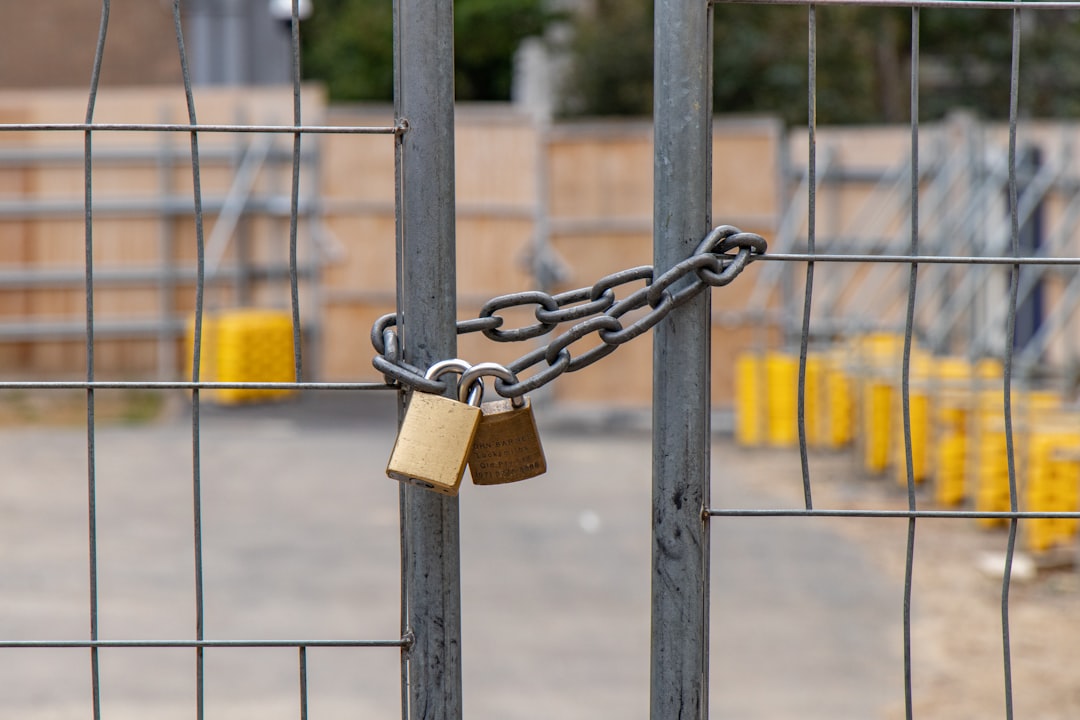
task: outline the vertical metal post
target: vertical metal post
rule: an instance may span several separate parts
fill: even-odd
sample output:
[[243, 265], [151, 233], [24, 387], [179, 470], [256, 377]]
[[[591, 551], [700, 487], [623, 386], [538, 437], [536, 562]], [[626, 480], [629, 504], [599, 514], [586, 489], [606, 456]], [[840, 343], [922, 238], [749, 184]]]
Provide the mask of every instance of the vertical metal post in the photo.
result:
[[[420, 368], [456, 355], [456, 304], [453, 0], [395, 0], [396, 70], [395, 110], [399, 126], [408, 127], [399, 135], [398, 172], [398, 321], [404, 359]], [[457, 500], [407, 485], [402, 494], [402, 541], [405, 626], [413, 641], [402, 659], [407, 665], [409, 718], [429, 720], [461, 718], [462, 712], [461, 678], [459, 521]]]
[[[654, 343], [653, 436], [653, 518], [651, 720], [707, 718], [709, 537], [703, 511], [709, 502], [710, 366], [710, 296], [704, 293], [671, 314], [655, 328]], [[691, 255], [710, 227], [711, 161], [711, 11], [708, 3], [697, 0], [657, 0], [655, 5], [654, 180], [654, 264], [658, 274]]]

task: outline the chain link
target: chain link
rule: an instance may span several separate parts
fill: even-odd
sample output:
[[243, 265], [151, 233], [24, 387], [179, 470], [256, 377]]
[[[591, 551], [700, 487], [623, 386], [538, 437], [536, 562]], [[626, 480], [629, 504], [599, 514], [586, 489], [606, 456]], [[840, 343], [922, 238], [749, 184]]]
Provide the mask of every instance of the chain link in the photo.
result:
[[[711, 230], [691, 256], [655, 278], [653, 266], [634, 267], [601, 278], [594, 285], [552, 295], [541, 291], [527, 291], [494, 297], [483, 306], [478, 317], [457, 322], [457, 334], [479, 332], [496, 342], [517, 342], [545, 336], [564, 323], [576, 323], [543, 346], [534, 349], [506, 366], [516, 377], [539, 365], [532, 375], [513, 384], [497, 377], [494, 388], [502, 397], [516, 398], [547, 384], [565, 372], [575, 372], [614, 352], [619, 346], [649, 331], [672, 311], [691, 300], [708, 287], [722, 287], [732, 282], [755, 256], [766, 252], [767, 244], [763, 237], [724, 224]], [[385, 375], [387, 383], [403, 385], [423, 392], [444, 394], [448, 386], [442, 381], [425, 378], [425, 371], [402, 360], [396, 330], [396, 314], [380, 316], [371, 329], [371, 342], [377, 353], [372, 365]], [[497, 313], [504, 309], [535, 305], [534, 323], [517, 328], [503, 329], [505, 318]], [[595, 333], [601, 343], [574, 356], [569, 348]], [[645, 284], [618, 300], [616, 290], [640, 282]], [[620, 318], [648, 306], [649, 310], [626, 325]]]

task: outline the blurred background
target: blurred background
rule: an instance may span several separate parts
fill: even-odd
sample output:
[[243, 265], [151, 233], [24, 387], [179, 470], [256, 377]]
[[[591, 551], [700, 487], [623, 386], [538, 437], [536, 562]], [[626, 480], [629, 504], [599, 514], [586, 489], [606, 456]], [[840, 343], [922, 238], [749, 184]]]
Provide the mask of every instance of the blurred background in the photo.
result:
[[[493, 296], [531, 288], [553, 292], [590, 285], [607, 272], [651, 262], [651, 2], [462, 0], [456, 10], [458, 284], [460, 317], [471, 317]], [[190, 156], [187, 140], [174, 133], [99, 133], [94, 158], [96, 367], [102, 377], [175, 378], [184, 376], [195, 278]], [[897, 254], [910, 248], [910, 16], [903, 9], [824, 7], [817, 12], [816, 252]], [[808, 245], [807, 30], [804, 7], [715, 6], [713, 220], [766, 236], [774, 252], [803, 252]], [[1010, 17], [1001, 11], [928, 9], [920, 23], [920, 253], [999, 256], [1008, 252], [1007, 134]], [[375, 380], [365, 328], [394, 306], [393, 144], [378, 136], [306, 135], [302, 145], [299, 218], [300, 282], [308, 379]], [[79, 376], [84, 366], [82, 137], [75, 133], [6, 133], [0, 139], [0, 372], [53, 377]], [[201, 137], [209, 310], [287, 308], [291, 138], [270, 135], [218, 133]], [[1071, 50], [1080, 31], [1071, 10], [1032, 13], [1025, 20], [1019, 98], [1021, 255], [1075, 255], [1077, 214], [1070, 165], [1076, 134]], [[292, 116], [289, 13], [292, 4], [255, 0], [194, 0], [182, 4], [191, 71], [203, 123], [289, 124]], [[302, 2], [303, 122], [314, 125], [392, 125], [392, 6], [380, 0]], [[0, 119], [9, 122], [81, 122], [100, 9], [75, 0], [7, 7], [0, 39], [11, 61], [0, 68]], [[114, 2], [94, 118], [102, 122], [186, 122], [170, 2]], [[740, 352], [789, 351], [800, 339], [804, 267], [786, 263], [751, 267], [740, 282], [714, 293], [714, 404], [729, 416], [735, 401], [734, 359]], [[1007, 269], [934, 266], [921, 271], [926, 289], [917, 299], [916, 337], [931, 355], [1002, 359]], [[1021, 375], [1069, 396], [1078, 376], [1075, 309], [1080, 290], [1067, 271], [1026, 267], [1015, 341]], [[824, 352], [871, 333], [902, 330], [907, 267], [825, 266], [811, 313], [811, 341]], [[632, 343], [603, 365], [566, 378], [549, 390], [555, 402], [647, 407], [650, 352], [645, 343]], [[524, 351], [466, 335], [461, 346], [465, 359], [508, 361]], [[527, 309], [507, 312], [507, 326], [530, 321]]]
[[[1080, 135], [1080, 17], [1074, 9], [1025, 13], [1018, 101], [1017, 208], [1010, 208], [1008, 126], [1012, 14], [988, 9], [924, 9], [918, 34], [919, 164], [912, 192], [910, 9], [830, 6], [816, 7], [816, 134], [809, 145], [807, 8], [715, 4], [712, 221], [764, 235], [773, 251], [908, 255], [916, 203], [920, 254], [975, 258], [1010, 255], [1010, 212], [1017, 211], [1021, 256], [1067, 259], [1080, 255], [1080, 177], [1073, 157]], [[459, 0], [455, 4], [458, 317], [474, 317], [490, 297], [528, 289], [558, 293], [652, 260], [652, 3], [641, 0]], [[647, 711], [650, 340], [643, 338], [533, 394], [549, 455], [549, 477], [492, 493], [462, 493], [467, 699], [470, 717], [644, 717]], [[392, 394], [203, 392], [210, 635], [397, 636], [397, 486], [382, 476], [396, 417]], [[1014, 350], [1014, 412], [1021, 509], [1076, 511], [1079, 485], [1080, 283], [1075, 264], [1023, 266], [1014, 335], [1006, 334], [1010, 267], [959, 263], [920, 266], [910, 388], [912, 466], [921, 504], [1007, 511], [1009, 499], [1002, 389], [1006, 349]], [[741, 717], [901, 717], [900, 627], [905, 529], [901, 523], [823, 520], [812, 526], [776, 518], [714, 525], [713, 706]], [[94, 132], [92, 169], [95, 365], [98, 380], [189, 379], [197, 261], [189, 137], [178, 132]], [[818, 262], [809, 315], [804, 415], [816, 496], [824, 507], [906, 507], [901, 364], [909, 264]], [[315, 133], [302, 136], [298, 212], [299, 286], [305, 380], [382, 381], [371, 365], [370, 325], [396, 306], [394, 142], [384, 135]], [[190, 635], [190, 417], [185, 393], [98, 390], [104, 632], [117, 638]], [[289, 248], [293, 146], [289, 134], [200, 133], [207, 280], [203, 380], [293, 381]], [[0, 378], [42, 381], [86, 377], [85, 181], [83, 132], [0, 132]], [[67, 638], [86, 634], [86, 392], [34, 392], [0, 389], [0, 447], [6, 460], [0, 570], [4, 638]], [[732, 285], [712, 291], [715, 504], [726, 507], [798, 507], [802, 501], [797, 392], [807, 266], [794, 261], [753, 263]], [[1000, 523], [920, 523], [916, 596], [916, 703], [922, 717], [977, 717], [1000, 707]], [[200, 123], [290, 125], [293, 120], [290, 4], [266, 0], [187, 0], [180, 6]], [[393, 22], [390, 0], [313, 0], [299, 4], [304, 125], [392, 126]], [[0, 124], [83, 122], [101, 7], [83, 0], [55, 0], [0, 8]], [[1017, 590], [1017, 705], [1032, 716], [1073, 717], [1080, 709], [1074, 674], [1076, 608], [1076, 520], [1024, 521], [1020, 536], [1039, 581]], [[113, 0], [94, 121], [147, 124], [188, 122], [170, 2]], [[189, 651], [102, 652], [113, 717], [190, 717], [192, 664]], [[2, 696], [25, 717], [84, 717], [88, 691], [85, 651], [2, 651]], [[396, 658], [327, 649], [311, 655], [318, 713], [394, 715], [398, 698]], [[225, 714], [293, 717], [293, 656], [212, 652], [210, 697]], [[493, 343], [475, 334], [458, 340], [463, 359], [508, 362], [534, 346]], [[528, 307], [504, 310], [506, 328], [533, 323]]]

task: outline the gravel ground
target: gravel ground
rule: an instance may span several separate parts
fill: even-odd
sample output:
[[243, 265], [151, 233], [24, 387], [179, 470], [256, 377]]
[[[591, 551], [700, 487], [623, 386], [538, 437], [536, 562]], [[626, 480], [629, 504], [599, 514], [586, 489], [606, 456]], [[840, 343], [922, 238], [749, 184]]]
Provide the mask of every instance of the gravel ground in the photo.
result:
[[[915, 717], [948, 720], [1005, 716], [1006, 699], [1002, 631], [1002, 577], [979, 567], [994, 558], [1002, 568], [1008, 537], [1005, 529], [987, 530], [968, 520], [917, 520], [913, 575], [912, 622], [913, 705]], [[1060, 555], [1028, 579], [1015, 574], [1009, 597], [1014, 717], [1050, 720], [1080, 717], [1080, 576], [1073, 565]], [[883, 478], [866, 478], [847, 454], [811, 455], [815, 507], [903, 509], [907, 506], [906, 490]], [[826, 521], [854, 546], [861, 549], [870, 563], [897, 589], [894, 612], [901, 613], [900, 598], [904, 578], [908, 521], [854, 518]], [[800, 467], [797, 454], [734, 450], [735, 455], [757, 468], [755, 484], [767, 486], [792, 505], [802, 500]], [[884, 717], [905, 718], [901, 675], [895, 675], [896, 687]], [[1042, 566], [1048, 558], [1032, 558], [1023, 552], [1022, 532], [1016, 562]], [[919, 507], [933, 507], [929, 488], [919, 489]], [[902, 653], [901, 636], [889, 638], [889, 644]], [[784, 476], [792, 481], [779, 489], [773, 478]], [[1066, 549], [1068, 561], [1075, 559], [1075, 547]]]
[[[540, 412], [549, 473], [533, 481], [495, 488], [465, 487], [461, 495], [464, 695], [466, 718], [647, 718], [649, 677], [650, 453], [648, 435], [620, 416], [576, 418]], [[207, 638], [395, 638], [399, 630], [397, 485], [382, 474], [393, 440], [394, 403], [383, 396], [337, 394], [259, 408], [204, 408], [201, 437]], [[739, 718], [903, 718], [902, 608], [905, 521], [736, 518], [714, 521], [711, 637], [711, 716]], [[103, 639], [193, 638], [194, 629], [190, 418], [181, 402], [157, 424], [101, 426], [96, 437], [100, 630]], [[0, 485], [0, 636], [10, 639], [71, 639], [88, 637], [86, 429], [31, 427], [0, 430], [6, 477]], [[918, 521], [913, 609], [915, 710], [920, 719], [1004, 716], [999, 583], [974, 568], [980, 552], [1004, 548], [1004, 537], [958, 521]], [[1011, 600], [1016, 718], [1080, 717], [1079, 586], [1073, 572], [1057, 572], [1014, 587]], [[108, 649], [100, 651], [104, 718], [194, 718], [194, 650]], [[296, 650], [208, 649], [206, 653], [207, 718], [297, 718], [299, 700]], [[399, 666], [394, 649], [313, 649], [309, 653], [310, 718], [393, 718], [399, 715]], [[0, 716], [36, 720], [90, 717], [88, 650], [0, 650]], [[803, 495], [796, 453], [740, 450], [719, 438], [714, 446], [714, 504], [735, 507], [799, 506]], [[816, 507], [903, 507], [904, 495], [885, 481], [860, 480], [844, 454], [812, 457]]]

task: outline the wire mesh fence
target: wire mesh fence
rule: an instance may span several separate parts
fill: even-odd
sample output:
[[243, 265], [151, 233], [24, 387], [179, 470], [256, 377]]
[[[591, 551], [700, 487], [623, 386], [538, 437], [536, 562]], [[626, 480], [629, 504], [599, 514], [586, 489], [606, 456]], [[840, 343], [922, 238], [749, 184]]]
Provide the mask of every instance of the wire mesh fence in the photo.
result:
[[[702, 296], [657, 326], [656, 362], [654, 551], [653, 717], [664, 717], [687, 705], [708, 717], [710, 661], [710, 524], [760, 518], [859, 518], [907, 521], [902, 611], [903, 699], [908, 718], [916, 715], [911, 600], [918, 593], [916, 527], [926, 519], [1004, 521], [1008, 531], [1000, 598], [1003, 685], [1006, 717], [1014, 716], [1010, 611], [1012, 571], [1022, 526], [1042, 520], [1076, 522], [1077, 509], [1039, 509], [1025, 502], [1026, 477], [1014, 419], [1018, 367], [1037, 368], [1044, 354], [1015, 343], [1019, 316], [1043, 274], [1055, 268], [1066, 276], [1079, 264], [1067, 222], [1058, 241], [1035, 253], [1021, 239], [1033, 206], [1028, 192], [1040, 179], [1021, 170], [1020, 66], [1024, 17], [1041, 10], [1080, 10], [1080, 2], [837, 2], [806, 3], [808, 39], [808, 117], [801, 215], [760, 260], [761, 306], [775, 307], [777, 295], [787, 295], [779, 323], [762, 313], [759, 322], [779, 325], [796, 361], [793, 420], [804, 504], [796, 508], [721, 507], [710, 500], [708, 357], [709, 302]], [[291, 27], [293, 96], [291, 125], [201, 124], [185, 51], [179, 1], [172, 4], [188, 123], [95, 123], [102, 55], [107, 51], [110, 3], [105, 0], [83, 123], [7, 123], [0, 131], [83, 135], [85, 379], [0, 381], [0, 390], [73, 390], [86, 392], [86, 471], [89, 634], [86, 640], [0, 640], [2, 650], [88, 651], [92, 718], [102, 717], [102, 650], [188, 651], [195, 656], [195, 716], [206, 716], [207, 650], [286, 649], [293, 651], [299, 716], [308, 717], [310, 651], [377, 648], [402, 651], [401, 710], [404, 717], [427, 717], [428, 702], [447, 718], [462, 715], [456, 505], [407, 487], [401, 494], [401, 636], [370, 639], [218, 638], [206, 631], [204, 575], [203, 395], [221, 391], [392, 391], [387, 383], [331, 383], [306, 380], [301, 300], [301, 176], [305, 137], [330, 134], [381, 135], [396, 147], [398, 235], [406, 239], [398, 269], [399, 311], [414, 321], [406, 346], [430, 354], [407, 358], [423, 368], [454, 348], [453, 202], [431, 191], [431, 185], [452, 187], [452, 155], [420, 158], [417, 142], [453, 143], [452, 92], [448, 95], [446, 25], [431, 15], [400, 28], [398, 79], [398, 122], [359, 128], [302, 124], [297, 3]], [[190, 148], [196, 270], [190, 380], [127, 381], [100, 379], [95, 367], [95, 140], [104, 134], [143, 132], [188, 136]], [[190, 639], [117, 640], [100, 631], [97, 399], [112, 390], [187, 391], [191, 393], [191, 530], [194, 618]], [[292, 379], [272, 382], [222, 382], [205, 376], [207, 280], [215, 243], [204, 232], [201, 141], [212, 135], [239, 133], [292, 140], [288, 222], [288, 268]], [[902, 238], [879, 248], [864, 240], [845, 245], [819, 229], [820, 199], [834, 166], [820, 154], [816, 115], [819, 8], [831, 5], [911, 9], [910, 140], [906, 161], [890, 179], [903, 197], [898, 205], [907, 222], [880, 230]], [[927, 217], [946, 224], [955, 188], [932, 195], [934, 178], [952, 176], [926, 161], [919, 109], [921, 12], [935, 8], [991, 9], [1012, 15], [1007, 148], [1001, 168], [980, 170], [988, 189], [968, 204], [972, 224], [991, 207], [1003, 213], [1007, 232], [992, 242], [955, 245], [928, 226]], [[823, 508], [815, 505], [815, 351], [823, 345], [867, 334], [883, 316], [894, 333], [891, 384], [897, 393], [899, 442], [892, 461], [906, 488], [906, 509]], [[709, 81], [711, 13], [696, 3], [657, 2], [657, 180], [655, 215], [669, 219], [656, 230], [658, 271], [683, 261], [705, 233], [710, 191]], [[921, 420], [920, 337], [932, 346], [999, 354], [1000, 374], [980, 379], [979, 390], [996, 392], [1001, 406], [1000, 458], [1004, 463], [1004, 507], [928, 507], [919, 487], [924, 462]], [[861, 298], [877, 299], [886, 282], [902, 288], [902, 304], [837, 327], [846, 318], [827, 302], [842, 288], [865, 284]], [[952, 311], [938, 291], [958, 268], [958, 282], [972, 282], [971, 300], [954, 314], [971, 313], [969, 332], [958, 339], [955, 323], [933, 323]], [[431, 287], [416, 288], [414, 277], [430, 277], [444, 303], [431, 307]], [[993, 300], [981, 327], [972, 306]], [[1059, 313], [1076, 303], [1067, 289]], [[854, 274], [843, 278], [829, 271], [850, 266]], [[685, 127], [687, 98], [693, 107], [691, 127]], [[687, 93], [685, 78], [704, 79]], [[1057, 177], [1060, 193], [1072, 187]]]
[[[401, 130], [398, 126], [364, 127], [302, 125], [298, 4], [293, 1], [291, 28], [293, 105], [291, 125], [200, 123], [185, 44], [180, 1], [172, 2], [174, 37], [186, 101], [187, 123], [103, 123], [94, 121], [103, 57], [108, 50], [111, 2], [103, 1], [83, 123], [43, 122], [11, 122], [0, 127], [4, 133], [83, 134], [83, 217], [85, 332], [85, 379], [76, 381], [20, 380], [0, 382], [4, 391], [85, 391], [86, 425], [85, 451], [87, 524], [88, 610], [89, 631], [87, 639], [2, 639], [0, 649], [21, 651], [31, 658], [31, 651], [89, 650], [89, 716], [103, 717], [101, 651], [138, 650], [147, 651], [188, 650], [195, 656], [194, 716], [205, 718], [208, 678], [206, 650], [293, 649], [294, 673], [299, 717], [307, 718], [309, 702], [308, 684], [309, 650], [381, 648], [401, 651], [407, 643], [402, 636], [378, 639], [301, 637], [275, 638], [208, 637], [206, 629], [204, 579], [203, 447], [206, 431], [202, 417], [201, 395], [225, 391], [286, 393], [303, 390], [357, 391], [390, 389], [383, 383], [332, 383], [304, 381], [300, 295], [299, 227], [303, 136], [331, 134], [385, 135], [391, 143]], [[194, 257], [194, 325], [191, 332], [190, 380], [99, 380], [95, 365], [96, 334], [95, 295], [99, 280], [95, 277], [96, 163], [95, 140], [108, 133], [173, 134], [189, 138]], [[190, 539], [193, 556], [194, 627], [172, 639], [117, 639], [105, 637], [101, 630], [102, 612], [99, 603], [100, 534], [98, 452], [101, 442], [96, 414], [100, 393], [113, 390], [190, 391], [190, 494], [191, 512]], [[278, 137], [291, 138], [288, 244], [288, 278], [291, 313], [289, 336], [291, 378], [265, 382], [226, 382], [203, 376], [208, 282], [221, 258], [220, 241], [206, 236], [200, 143], [207, 134], [256, 134], [268, 144]], [[57, 699], [68, 694], [56, 688]]]
[[[913, 689], [913, 597], [918, 594], [915, 529], [932, 517], [1006, 524], [1008, 531], [1000, 587], [1001, 678], [1004, 716], [1014, 717], [1013, 662], [1016, 644], [1010, 631], [1013, 572], [1022, 527], [1040, 551], [1050, 542], [1037, 536], [1047, 522], [1075, 523], [1076, 501], [1050, 504], [1035, 489], [1040, 481], [1029, 443], [1041, 432], [1029, 408], [1040, 379], [1046, 381], [1046, 344], [1029, 344], [1033, 334], [1045, 341], [1050, 323], [1030, 330], [1031, 292], [1051, 267], [1061, 267], [1068, 283], [1076, 266], [1075, 233], [1067, 216], [1058, 229], [1057, 241], [1036, 246], [1030, 240], [1033, 209], [1050, 182], [1035, 189], [1021, 147], [1038, 132], [1019, 115], [1025, 24], [1039, 10], [1071, 10], [1072, 3], [893, 3], [876, 2], [805, 3], [808, 30], [808, 121], [800, 203], [791, 207], [803, 219], [799, 252], [790, 236], [774, 243], [767, 261], [784, 265], [774, 275], [773, 291], [789, 293], [784, 304], [790, 375], [750, 366], [742, 378], [764, 394], [786, 392], [790, 384], [789, 404], [774, 406], [772, 413], [796, 412], [779, 420], [785, 439], [771, 438], [799, 448], [804, 504], [800, 509], [709, 508], [711, 518], [804, 516], [908, 519], [902, 605], [905, 715], [914, 718], [919, 698]], [[817, 222], [835, 157], [819, 154], [816, 106], [819, 44], [835, 40], [818, 35], [819, 14], [835, 3], [860, 8], [910, 7], [909, 156], [891, 178], [880, 178], [901, 201], [884, 210], [886, 193], [865, 206], [880, 215], [858, 216], [865, 225], [837, 233], [834, 223], [823, 232]], [[964, 161], [964, 143], [976, 139], [975, 126], [944, 149], [931, 145], [927, 163], [924, 136], [934, 136], [920, 124], [920, 19], [937, 8], [991, 9], [1011, 15], [1011, 61], [1008, 75], [995, 80], [1009, 88], [1005, 151], [996, 173], [983, 166], [969, 181], [974, 189], [970, 203], [960, 201], [955, 191], [941, 192], [927, 168]], [[854, 438], [840, 430], [839, 444], [854, 440], [865, 459], [863, 472], [884, 472], [887, 462], [895, 471], [906, 491], [907, 509], [824, 509], [815, 505], [811, 449], [828, 430], [817, 411], [823, 389], [821, 348], [842, 347], [840, 363], [859, 364], [858, 339], [877, 330], [891, 347], [880, 376], [897, 393], [881, 411], [873, 410], [873, 380], [857, 386], [854, 417], [831, 422], [855, 422]], [[947, 420], [927, 418], [926, 402], [939, 408], [957, 404], [949, 399], [948, 381], [931, 384], [927, 401], [928, 364], [952, 351], [963, 357], [961, 365], [983, 358], [992, 367], [983, 375], [970, 368], [964, 373], [973, 401], [991, 408], [993, 431], [984, 421], [982, 432], [1001, 439], [995, 446], [966, 450], [968, 463], [1000, 463], [996, 501], [987, 501], [988, 480], [969, 477], [967, 491], [953, 494], [946, 473], [958, 451], [946, 449]], [[1074, 411], [1063, 410], [1057, 421], [1066, 434], [1078, 428]], [[936, 478], [938, 493], [930, 498], [919, 489], [928, 475]], [[891, 445], [892, 458], [873, 456], [872, 443]], [[1051, 407], [1069, 406], [1071, 392], [1066, 385]], [[998, 284], [977, 294], [971, 287], [994, 275]], [[1068, 298], [1048, 316], [1072, 315]], [[955, 327], [957, 313], [969, 313], [969, 326]], [[836, 297], [848, 293], [846, 309], [838, 309]], [[938, 443], [936, 454], [926, 455], [927, 444]], [[847, 413], [853, 405], [833, 398]], [[899, 209], [893, 220], [875, 220]], [[937, 353], [927, 353], [921, 342], [936, 347]], [[892, 293], [886, 277], [903, 293]]]

